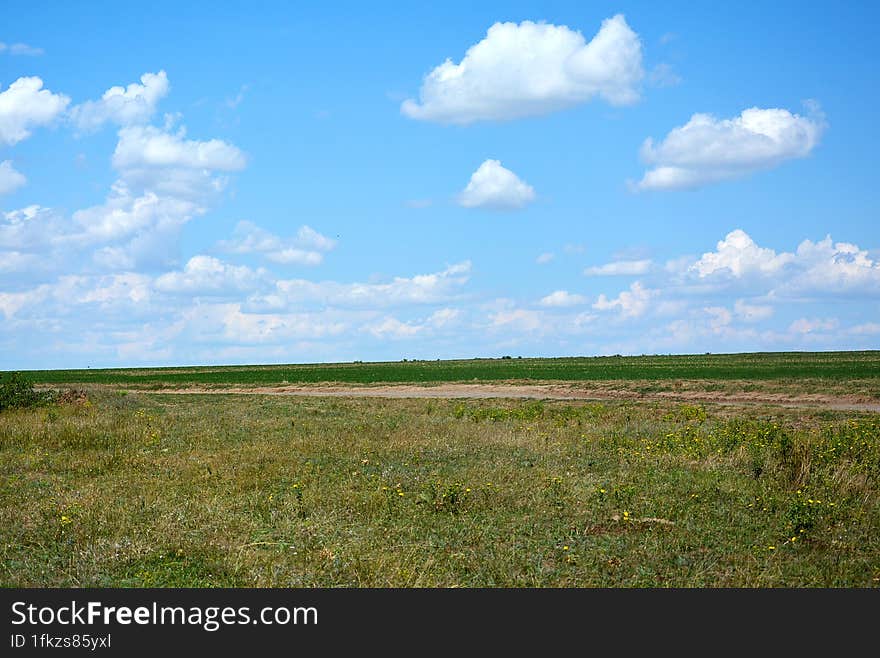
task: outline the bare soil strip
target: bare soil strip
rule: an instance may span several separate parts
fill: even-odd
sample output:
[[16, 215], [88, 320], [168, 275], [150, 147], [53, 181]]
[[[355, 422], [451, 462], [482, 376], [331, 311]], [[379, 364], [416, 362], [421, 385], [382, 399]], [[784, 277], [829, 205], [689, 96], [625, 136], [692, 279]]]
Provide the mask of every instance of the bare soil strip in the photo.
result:
[[514, 398], [552, 400], [625, 400], [699, 402], [733, 405], [769, 405], [855, 411], [880, 412], [880, 402], [855, 395], [804, 394], [798, 395], [763, 392], [666, 391], [644, 392], [625, 390], [588, 388], [574, 384], [566, 385], [441, 384], [429, 386], [405, 385], [355, 386], [303, 386], [200, 388], [196, 387], [173, 389], [149, 390], [150, 394], [237, 394], [345, 397], [418, 398], [469, 399]]

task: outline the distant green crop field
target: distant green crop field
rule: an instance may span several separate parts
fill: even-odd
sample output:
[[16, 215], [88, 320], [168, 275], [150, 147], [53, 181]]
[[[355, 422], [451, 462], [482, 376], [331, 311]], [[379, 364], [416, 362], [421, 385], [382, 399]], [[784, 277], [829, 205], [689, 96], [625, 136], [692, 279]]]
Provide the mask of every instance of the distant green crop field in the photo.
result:
[[851, 351], [847, 352], [793, 352], [619, 357], [519, 358], [354, 363], [189, 367], [126, 369], [95, 369], [27, 371], [27, 378], [38, 384], [109, 384], [150, 387], [177, 386], [189, 384], [254, 386], [307, 383], [423, 383], [520, 380], [543, 381], [676, 380], [733, 380], [776, 381], [802, 379], [819, 379], [831, 381], [880, 379], [880, 351]]

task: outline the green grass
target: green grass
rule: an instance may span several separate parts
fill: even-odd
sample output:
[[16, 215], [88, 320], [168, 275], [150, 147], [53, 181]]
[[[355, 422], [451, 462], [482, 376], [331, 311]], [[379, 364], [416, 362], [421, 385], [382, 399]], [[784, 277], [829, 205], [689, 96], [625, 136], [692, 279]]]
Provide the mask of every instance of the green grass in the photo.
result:
[[855, 380], [868, 381], [874, 391], [880, 378], [880, 351], [853, 352], [723, 354], [711, 355], [529, 359], [512, 358], [447, 361], [415, 361], [399, 362], [130, 369], [98, 369], [31, 371], [26, 375], [37, 384], [106, 384], [153, 388], [194, 385], [250, 386], [334, 382], [360, 384], [381, 383], [424, 383], [519, 380], [544, 381], [606, 381], [615, 380], [657, 382], [673, 380], [708, 380], [719, 382], [735, 380], [780, 382], [809, 379], [820, 385]]
[[101, 389], [90, 392], [90, 400], [0, 413], [0, 586], [265, 587], [483, 587], [875, 587], [880, 585], [880, 421], [877, 414], [780, 408], [683, 405], [672, 402], [562, 402], [305, 398], [276, 396], [124, 394]]

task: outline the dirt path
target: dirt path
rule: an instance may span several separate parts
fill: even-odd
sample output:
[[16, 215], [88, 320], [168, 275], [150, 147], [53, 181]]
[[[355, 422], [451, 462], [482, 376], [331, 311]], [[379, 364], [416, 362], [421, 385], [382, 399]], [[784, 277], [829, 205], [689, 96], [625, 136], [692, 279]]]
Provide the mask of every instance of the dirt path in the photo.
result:
[[567, 385], [552, 384], [544, 385], [464, 384], [441, 384], [428, 386], [406, 385], [350, 386], [300, 386], [256, 387], [250, 388], [234, 387], [214, 389], [198, 388], [164, 389], [149, 392], [155, 394], [236, 394], [347, 397], [478, 399], [509, 398], [563, 400], [623, 400], [701, 402], [730, 405], [770, 405], [856, 411], [880, 412], [880, 402], [868, 400], [859, 396], [812, 394], [793, 395], [762, 392], [667, 391], [643, 393], [639, 391], [590, 388], [575, 384]]

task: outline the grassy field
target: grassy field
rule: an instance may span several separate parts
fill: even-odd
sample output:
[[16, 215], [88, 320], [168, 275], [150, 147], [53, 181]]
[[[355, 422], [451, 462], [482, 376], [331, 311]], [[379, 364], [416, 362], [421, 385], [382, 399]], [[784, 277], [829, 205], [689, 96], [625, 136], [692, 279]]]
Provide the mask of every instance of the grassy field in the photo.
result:
[[[758, 406], [748, 408], [663, 402], [570, 402], [313, 398], [253, 395], [168, 395], [97, 388], [66, 402], [0, 412], [0, 585], [6, 587], [171, 586], [362, 587], [634, 587], [880, 587], [880, 414]], [[707, 361], [712, 372], [723, 371], [723, 358], [696, 357], [663, 366], [662, 359], [621, 360], [618, 367], [667, 372]], [[876, 378], [877, 353], [848, 356], [827, 366], [828, 377], [844, 377], [847, 369]], [[746, 366], [767, 376], [791, 368], [814, 369], [798, 355], [768, 356]], [[198, 376], [293, 378], [291, 367], [199, 370]], [[462, 365], [462, 377], [503, 371], [506, 378], [518, 364], [492, 362]], [[420, 363], [384, 365], [399, 378], [436, 366]], [[139, 381], [175, 376], [193, 377], [195, 371], [152, 371]], [[114, 371], [103, 379], [127, 384], [137, 371]], [[555, 375], [570, 366], [534, 363], [527, 367]], [[43, 374], [41, 381], [63, 382], [66, 375]], [[575, 372], [590, 360], [571, 360]]]
[[272, 386], [301, 383], [338, 383], [359, 384], [392, 383], [486, 382], [515, 380], [544, 381], [648, 382], [656, 385], [678, 380], [699, 380], [716, 384], [733, 381], [778, 385], [796, 381], [802, 387], [838, 386], [856, 382], [880, 398], [880, 351], [864, 352], [776, 353], [666, 356], [529, 359], [510, 358], [449, 361], [418, 361], [366, 363], [166, 368], [29, 371], [26, 375], [37, 384], [104, 384], [155, 389], [193, 385], [212, 386]]

